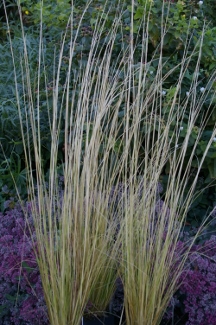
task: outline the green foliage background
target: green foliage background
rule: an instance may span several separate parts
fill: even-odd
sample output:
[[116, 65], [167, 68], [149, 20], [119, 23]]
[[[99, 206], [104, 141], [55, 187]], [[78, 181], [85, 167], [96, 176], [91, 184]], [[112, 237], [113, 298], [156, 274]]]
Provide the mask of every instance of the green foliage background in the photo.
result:
[[[184, 51], [191, 55], [205, 27], [205, 35], [203, 41], [201, 63], [197, 70], [197, 54], [193, 55], [182, 82], [181, 90], [178, 94], [177, 100], [184, 105], [187, 100], [188, 108], [192, 99], [187, 93], [196, 85], [197, 96], [202, 98], [203, 88], [208, 93], [208, 97], [202, 104], [204, 112], [210, 105], [209, 120], [200, 140], [196, 152], [197, 158], [193, 162], [193, 167], [195, 171], [204, 152], [216, 121], [216, 99], [213, 94], [216, 87], [216, 77], [207, 85], [208, 78], [216, 71], [216, 5], [214, 0], [205, 0], [202, 5], [198, 1], [188, 0], [182, 1], [138, 0], [132, 17], [130, 1], [109, 0], [106, 2], [93, 0], [89, 5], [84, 15], [81, 27], [81, 33], [77, 36], [73, 66], [73, 78], [76, 78], [78, 70], [85, 66], [98, 16], [104, 23], [103, 31], [99, 48], [103, 49], [103, 45], [108, 41], [107, 32], [110, 28], [117, 13], [122, 11], [121, 19], [122, 25], [115, 40], [114, 57], [115, 61], [120, 59], [120, 52], [128, 47], [130, 40], [130, 33], [133, 32], [136, 40], [136, 49], [134, 61], [134, 65], [145, 64], [150, 82], [154, 80], [161, 52], [163, 53], [163, 76], [179, 64], [184, 56]], [[0, 155], [0, 188], [4, 188], [0, 193], [0, 199], [1, 209], [6, 198], [15, 196], [15, 192], [11, 173], [19, 186], [20, 191], [25, 197], [25, 168], [20, 128], [17, 113], [17, 106], [14, 87], [14, 76], [9, 44], [7, 27], [2, 19], [2, 31], [0, 49], [1, 72], [0, 79], [0, 112], [1, 116], [0, 129], [1, 150]], [[66, 28], [71, 9], [70, 1], [60, 0], [44, 0], [43, 9], [44, 60], [46, 68], [46, 76], [41, 72], [41, 83], [44, 87], [40, 89], [40, 109], [42, 113], [41, 126], [43, 161], [44, 171], [48, 172], [50, 152], [49, 125], [48, 121], [49, 117], [47, 107], [51, 110], [52, 102], [53, 72], [57, 68], [59, 50], [63, 33]], [[216, 204], [215, 184], [216, 172], [216, 142], [213, 142], [203, 166], [198, 188], [202, 192], [194, 203], [189, 214], [189, 221], [196, 224], [201, 220], [208, 209]], [[34, 0], [20, 0], [27, 41], [32, 88], [36, 99], [37, 89], [36, 85], [39, 38], [39, 27], [41, 7], [40, 1]], [[22, 89], [22, 73], [19, 62], [23, 57], [23, 48], [20, 31], [19, 20], [19, 15], [13, 1], [8, 1], [10, 11], [10, 32], [12, 36], [17, 66], [18, 84], [20, 88], [20, 106], [25, 105], [25, 99]], [[167, 93], [163, 98], [164, 111], [168, 117], [171, 100], [175, 94], [179, 71], [176, 67], [174, 72], [170, 74], [163, 86], [163, 91]], [[74, 14], [73, 27], [73, 33], [76, 34], [87, 1], [75, 0], [73, 7]], [[63, 92], [67, 69], [67, 59], [70, 43], [69, 35], [65, 42], [64, 55], [64, 63], [61, 68], [61, 82], [62, 88], [58, 90]], [[148, 53], [147, 57], [142, 57], [142, 47], [143, 33], [147, 33]], [[63, 155], [62, 150], [64, 134], [63, 127], [59, 145], [59, 170], [63, 162]], [[188, 116], [186, 110], [185, 119], [181, 123], [180, 139], [184, 140]], [[191, 133], [190, 146], [194, 145], [199, 129], [198, 123]], [[168, 163], [161, 178], [165, 191], [167, 176], [170, 172]], [[161, 33], [164, 29], [167, 33], [161, 43]], [[119, 115], [120, 122], [124, 115], [124, 109]], [[213, 186], [204, 191], [203, 190], [209, 183]], [[189, 146], [187, 156], [190, 157], [191, 148]], [[144, 17], [149, 18], [147, 31], [147, 22]], [[143, 130], [143, 138], [145, 135], [145, 124]], [[202, 115], [198, 122], [202, 124]], [[103, 56], [102, 50], [97, 54]], [[4, 185], [9, 186], [6, 192]], [[175, 137], [172, 142], [175, 146]], [[45, 88], [46, 82], [49, 89]], [[144, 153], [140, 152], [141, 158]], [[115, 143], [118, 149], [119, 144]], [[63, 126], [65, 121], [61, 121]], [[123, 74], [120, 78], [124, 78]]]

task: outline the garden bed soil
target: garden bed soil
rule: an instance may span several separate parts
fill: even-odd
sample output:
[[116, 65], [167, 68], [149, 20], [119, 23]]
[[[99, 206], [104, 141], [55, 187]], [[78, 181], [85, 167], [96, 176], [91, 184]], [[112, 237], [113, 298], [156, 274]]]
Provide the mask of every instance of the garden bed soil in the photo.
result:
[[115, 315], [112, 315], [107, 313], [101, 317], [87, 317], [89, 318], [84, 317], [82, 325], [118, 325], [119, 323], [119, 317]]

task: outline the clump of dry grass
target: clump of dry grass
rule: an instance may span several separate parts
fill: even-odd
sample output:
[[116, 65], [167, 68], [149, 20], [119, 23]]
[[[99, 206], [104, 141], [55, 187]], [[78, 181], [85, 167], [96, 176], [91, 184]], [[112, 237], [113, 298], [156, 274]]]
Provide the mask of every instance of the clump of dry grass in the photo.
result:
[[[216, 128], [214, 127], [211, 138], [208, 143], [204, 154], [196, 171], [193, 181], [189, 181], [192, 168], [192, 160], [196, 155], [196, 149], [201, 136], [210, 115], [209, 110], [203, 113], [202, 106], [208, 94], [208, 91], [201, 98], [196, 96], [197, 78], [193, 80], [190, 93], [192, 99], [189, 111], [189, 117], [186, 128], [187, 130], [184, 141], [180, 140], [180, 128], [185, 118], [186, 106], [188, 110], [188, 99], [184, 102], [179, 101], [181, 90], [182, 81], [191, 59], [195, 52], [198, 53], [197, 72], [199, 68], [199, 62], [201, 55], [203, 33], [191, 56], [185, 51], [184, 56], [178, 67], [180, 71], [175, 87], [175, 92], [167, 104], [169, 111], [168, 117], [167, 112], [163, 105], [163, 87], [169, 74], [174, 72], [177, 66], [162, 79], [162, 53], [161, 53], [155, 78], [149, 88], [147, 79], [148, 68], [140, 68], [138, 72], [138, 81], [131, 81], [130, 86], [134, 99], [132, 104], [128, 104], [126, 109], [128, 118], [125, 130], [125, 144], [132, 148], [127, 157], [128, 162], [124, 180], [125, 185], [124, 198], [125, 203], [121, 228], [122, 256], [120, 267], [120, 272], [124, 288], [126, 317], [128, 325], [140, 324], [155, 325], [160, 323], [171, 298], [179, 285], [178, 281], [189, 253], [192, 242], [180, 252], [178, 245], [186, 219], [188, 210], [195, 197], [195, 187], [203, 162], [216, 134]], [[168, 162], [170, 167], [166, 189], [161, 206], [158, 196], [158, 188], [163, 169]], [[186, 155], [189, 144], [189, 139], [202, 111], [204, 121], [199, 130], [196, 141], [191, 151], [191, 157], [187, 160]], [[211, 90], [211, 82], [215, 76], [213, 73], [208, 82], [206, 88]], [[140, 131], [143, 125], [147, 126], [145, 136]], [[138, 153], [145, 151], [141, 160]], [[202, 225], [193, 240], [198, 236], [203, 226]], [[128, 66], [133, 76], [133, 66]], [[132, 122], [129, 128], [130, 121], [131, 117]]]
[[[70, 324], [78, 325], [89, 301], [93, 307], [92, 313], [104, 311], [114, 291], [117, 274], [116, 262], [119, 249], [119, 242], [116, 237], [116, 221], [111, 217], [114, 211], [110, 197], [112, 187], [117, 174], [121, 169], [120, 162], [109, 163], [112, 158], [114, 144], [118, 135], [118, 112], [125, 89], [124, 83], [118, 84], [118, 73], [110, 74], [112, 49], [116, 30], [114, 26], [110, 34], [110, 42], [103, 48], [105, 57], [95, 57], [98, 53], [97, 40], [101, 38], [100, 30], [93, 35], [91, 47], [86, 67], [78, 72], [75, 80], [71, 81], [74, 49], [77, 35], [73, 39], [72, 24], [66, 33], [71, 33], [70, 38], [71, 45], [68, 57], [68, 69], [64, 92], [60, 94], [60, 76], [65, 40], [68, 35], [64, 36], [59, 55], [59, 62], [53, 84], [52, 107], [49, 117], [51, 145], [51, 152], [48, 183], [45, 179], [42, 163], [40, 127], [40, 92], [41, 88], [40, 79], [41, 73], [45, 71], [46, 62], [43, 62], [43, 38], [41, 25], [40, 43], [38, 60], [37, 81], [37, 97], [35, 101], [30, 80], [29, 58], [23, 30], [23, 55], [20, 61], [23, 73], [22, 82], [22, 90], [18, 89], [18, 83], [15, 69], [16, 94], [24, 145], [26, 164], [28, 171], [28, 183], [29, 197], [32, 202], [32, 211], [36, 233], [36, 239], [37, 245], [36, 254], [42, 282], [45, 299], [51, 325]], [[64, 181], [63, 194], [59, 192], [57, 166], [57, 162], [60, 128], [64, 114], [65, 134], [64, 149], [65, 147], [63, 174]], [[30, 140], [33, 138], [35, 168], [33, 172], [30, 148]], [[79, 93], [79, 97], [77, 101], [70, 94], [71, 88]], [[15, 59], [13, 55], [13, 42], [11, 38], [11, 52], [15, 67]], [[21, 95], [24, 99], [24, 115], [21, 105]], [[27, 126], [27, 139], [24, 131], [24, 122]], [[101, 146], [104, 150], [101, 156]], [[112, 83], [108, 80], [112, 76]]]

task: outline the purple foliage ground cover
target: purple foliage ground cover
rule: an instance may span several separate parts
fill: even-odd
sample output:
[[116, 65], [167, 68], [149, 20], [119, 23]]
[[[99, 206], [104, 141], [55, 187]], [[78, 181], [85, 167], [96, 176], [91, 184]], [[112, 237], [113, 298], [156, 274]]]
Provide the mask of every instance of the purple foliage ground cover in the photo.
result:
[[[35, 256], [31, 237], [22, 209], [18, 204], [13, 209], [9, 209], [4, 213], [0, 213], [0, 307], [0, 324], [5, 325], [44, 325], [48, 324], [48, 320], [39, 273]], [[31, 229], [33, 229], [33, 222], [30, 210], [31, 210], [29, 202], [25, 207], [29, 213], [29, 217], [28, 219]]]
[[[8, 208], [5, 213], [0, 213], [0, 324], [5, 325], [49, 325], [47, 312], [43, 295], [42, 286], [29, 230], [27, 226], [22, 208], [17, 203], [12, 209]], [[189, 325], [216, 325], [216, 235], [192, 247], [191, 253], [186, 268], [183, 272], [181, 278], [182, 283], [177, 295], [173, 297], [173, 303], [172, 310], [175, 310], [175, 305], [181, 304], [181, 308], [183, 313], [187, 314], [187, 321], [182, 324]], [[26, 203], [25, 208], [28, 213], [28, 221], [34, 234], [30, 203]], [[166, 316], [173, 317], [172, 313], [168, 312]], [[182, 248], [182, 241], [178, 246], [181, 251]]]
[[188, 320], [186, 325], [216, 325], [216, 236], [211, 236], [211, 238], [203, 243], [198, 245], [194, 245], [190, 254], [188, 264], [189, 268], [183, 272], [182, 277], [182, 283], [180, 289], [180, 293], [186, 297], [183, 301], [184, 309], [188, 316]]

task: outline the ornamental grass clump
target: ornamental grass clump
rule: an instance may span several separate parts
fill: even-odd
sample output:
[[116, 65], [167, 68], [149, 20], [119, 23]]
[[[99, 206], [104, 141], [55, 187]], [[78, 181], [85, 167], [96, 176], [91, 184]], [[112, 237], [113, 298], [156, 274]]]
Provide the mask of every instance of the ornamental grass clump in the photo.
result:
[[[215, 77], [215, 71], [207, 82], [206, 90], [199, 96], [197, 92], [198, 82], [197, 78], [202, 52], [202, 44], [205, 32], [205, 27], [197, 43], [192, 52], [188, 53], [186, 45], [181, 62], [164, 76], [162, 71], [168, 62], [164, 62], [162, 50], [166, 34], [166, 28], [163, 26], [159, 48], [160, 53], [156, 75], [150, 86], [148, 86], [148, 64], [141, 66], [137, 73], [137, 79], [131, 78], [129, 85], [129, 93], [133, 93], [133, 102], [127, 101], [126, 109], [125, 136], [125, 145], [128, 149], [125, 167], [124, 216], [121, 226], [121, 235], [122, 251], [120, 267], [120, 272], [123, 284], [126, 319], [128, 325], [140, 324], [151, 325], [160, 324], [168, 304], [181, 282], [180, 276], [182, 272], [193, 242], [203, 227], [203, 223], [190, 243], [179, 251], [179, 241], [185, 224], [187, 213], [196, 195], [195, 191], [197, 180], [205, 158], [213, 143], [216, 131], [214, 124], [202, 158], [198, 162], [198, 166], [192, 180], [191, 175], [194, 166], [192, 162], [196, 156], [199, 141], [211, 115], [211, 109], [216, 91], [212, 87], [212, 82]], [[190, 100], [181, 97], [182, 91], [182, 83], [193, 55], [197, 55], [197, 62], [189, 94]], [[166, 189], [162, 197], [163, 203], [158, 211], [157, 207], [158, 197], [158, 187], [165, 168], [168, 170], [167, 177]], [[174, 72], [176, 68], [178, 72], [178, 78], [172, 88], [167, 92], [163, 89], [170, 74]], [[212, 91], [212, 96], [208, 107], [204, 109], [203, 106], [210, 91]], [[142, 29], [148, 31], [148, 17], [144, 17]], [[145, 48], [146, 34], [143, 35], [143, 57], [147, 57]], [[191, 147], [191, 137], [194, 129], [196, 129], [196, 139]], [[128, 69], [129, 73], [134, 76], [133, 65], [129, 64]], [[187, 148], [191, 148], [190, 158], [186, 158]], [[201, 114], [203, 118], [201, 125], [196, 127]], [[185, 133], [183, 139], [181, 133], [184, 124]], [[131, 53], [134, 53], [133, 43], [131, 43]], [[143, 191], [141, 196], [139, 191], [140, 185]], [[190, 41], [188, 34], [188, 45]], [[165, 21], [168, 16], [164, 16]]]
[[[56, 47], [53, 64], [52, 81], [50, 83], [44, 47], [42, 9], [41, 16], [38, 56], [35, 70], [32, 75], [27, 38], [22, 27], [23, 44], [20, 50], [19, 63], [21, 74], [16, 73], [17, 64], [13, 46], [13, 38], [10, 38], [11, 50], [14, 70], [17, 107], [20, 120], [26, 167], [28, 171], [28, 191], [31, 204], [37, 245], [35, 252], [40, 273], [50, 325], [79, 325], [86, 306], [93, 306], [92, 312], [103, 310], [113, 293], [118, 273], [121, 277], [124, 288], [127, 325], [159, 324], [172, 296], [178, 287], [179, 281], [190, 247], [177, 255], [176, 250], [187, 212], [193, 200], [195, 187], [202, 164], [216, 134], [215, 128], [209, 140], [193, 181], [188, 184], [192, 167], [192, 159], [196, 154], [196, 147], [208, 119], [209, 109], [202, 113], [202, 106], [211, 87], [214, 74], [210, 78], [205, 91], [198, 97], [196, 90], [203, 35], [199, 39], [195, 48], [188, 55], [186, 46], [181, 63], [164, 74], [163, 70], [167, 63], [159, 46], [159, 57], [154, 57], [147, 63], [148, 48], [147, 44], [149, 16], [145, 18], [140, 27], [144, 29], [142, 43], [138, 45], [131, 30], [128, 47], [123, 46], [118, 56], [114, 50], [116, 41], [122, 41], [117, 34], [122, 27], [121, 12], [116, 16], [110, 29], [104, 36], [104, 28], [107, 15], [105, 11], [94, 23], [89, 51], [77, 56], [76, 51], [84, 11], [75, 30], [73, 24], [73, 6], [65, 33]], [[50, 139], [50, 155], [48, 171], [43, 163], [42, 139], [44, 100], [46, 104], [47, 123], [49, 127], [47, 133]], [[182, 81], [193, 56], [197, 56], [197, 64], [188, 97], [181, 100]], [[186, 152], [199, 114], [203, 114], [203, 124], [197, 131], [197, 137], [191, 149], [191, 158], [186, 161]], [[59, 144], [63, 138], [64, 151], [63, 162], [61, 166], [63, 177], [63, 193], [59, 194]], [[160, 193], [161, 176], [166, 165], [170, 168], [163, 198]], [[166, 80], [177, 70], [179, 75], [171, 90], [165, 90]], [[158, 63], [154, 78], [150, 78], [151, 65], [157, 59]], [[118, 203], [112, 197], [121, 183], [121, 192]], [[179, 135], [183, 123], [185, 138]], [[167, 31], [163, 30], [161, 37], [161, 45]], [[138, 58], [136, 52], [141, 46], [141, 52]], [[189, 106], [189, 114], [185, 113]]]
[[[17, 107], [20, 119], [26, 165], [28, 172], [28, 191], [31, 205], [37, 245], [35, 251], [44, 293], [50, 324], [65, 324], [79, 325], [86, 306], [90, 302], [94, 309], [94, 313], [106, 307], [113, 293], [117, 276], [117, 257], [119, 253], [119, 243], [116, 232], [117, 223], [112, 217], [113, 209], [112, 204], [109, 200], [112, 186], [118, 179], [121, 168], [120, 161], [115, 161], [115, 152], [113, 148], [118, 136], [118, 112], [125, 89], [124, 83], [118, 83], [118, 72], [111, 72], [111, 57], [115, 33], [115, 26], [111, 29], [110, 39], [103, 49], [98, 49], [97, 39], [101, 37], [100, 31], [94, 33], [87, 61], [85, 66], [80, 66], [76, 73], [72, 72], [76, 40], [80, 25], [74, 37], [72, 24], [73, 12], [67, 30], [63, 37], [57, 60], [53, 65], [52, 106], [50, 106], [46, 70], [43, 53], [43, 47], [42, 22], [41, 24], [38, 61], [38, 67], [33, 77], [37, 79], [33, 86], [28, 52], [23, 28], [23, 43], [20, 53], [20, 65], [22, 73], [21, 77], [14, 71], [17, 101]], [[51, 140], [49, 172], [46, 180], [41, 149], [41, 117], [43, 113], [41, 109], [41, 102], [44, 98], [44, 91], [46, 96], [48, 115], [49, 135]], [[63, 194], [59, 195], [58, 154], [62, 123], [64, 135]], [[63, 76], [65, 65], [63, 54], [65, 45], [70, 43], [67, 55], [67, 71]], [[13, 45], [13, 39], [10, 37], [12, 58], [16, 67]], [[63, 90], [59, 80], [65, 77]], [[45, 76], [45, 84], [41, 82], [41, 75]], [[105, 51], [101, 59], [101, 50]]]

